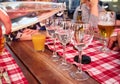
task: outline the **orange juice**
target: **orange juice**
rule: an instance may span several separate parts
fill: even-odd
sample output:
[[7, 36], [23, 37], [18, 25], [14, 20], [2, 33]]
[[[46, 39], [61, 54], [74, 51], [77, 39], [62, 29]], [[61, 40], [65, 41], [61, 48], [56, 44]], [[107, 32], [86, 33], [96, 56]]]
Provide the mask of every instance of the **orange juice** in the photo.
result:
[[37, 34], [33, 34], [32, 36], [32, 40], [34, 47], [35, 50], [38, 51], [44, 51], [45, 45], [46, 36], [42, 34], [38, 33]]

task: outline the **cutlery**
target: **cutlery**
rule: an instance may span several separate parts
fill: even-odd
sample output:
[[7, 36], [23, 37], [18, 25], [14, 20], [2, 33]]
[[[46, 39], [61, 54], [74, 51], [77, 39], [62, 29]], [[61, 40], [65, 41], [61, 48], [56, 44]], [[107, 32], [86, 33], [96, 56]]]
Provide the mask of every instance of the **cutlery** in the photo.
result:
[[7, 84], [11, 84], [11, 81], [8, 75], [8, 72], [6, 70], [3, 72], [3, 76], [4, 78], [7, 83]]

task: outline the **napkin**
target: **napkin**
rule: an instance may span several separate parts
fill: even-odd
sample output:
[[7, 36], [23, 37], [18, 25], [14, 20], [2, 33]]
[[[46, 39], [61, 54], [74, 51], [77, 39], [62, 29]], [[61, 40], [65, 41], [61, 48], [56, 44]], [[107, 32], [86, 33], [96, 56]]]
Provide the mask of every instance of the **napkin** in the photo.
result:
[[[89, 56], [83, 55], [82, 56], [82, 64], [89, 64], [91, 62], [91, 58]], [[78, 64], [79, 62], [79, 56], [77, 54], [74, 58], [74, 62], [75, 60]]]

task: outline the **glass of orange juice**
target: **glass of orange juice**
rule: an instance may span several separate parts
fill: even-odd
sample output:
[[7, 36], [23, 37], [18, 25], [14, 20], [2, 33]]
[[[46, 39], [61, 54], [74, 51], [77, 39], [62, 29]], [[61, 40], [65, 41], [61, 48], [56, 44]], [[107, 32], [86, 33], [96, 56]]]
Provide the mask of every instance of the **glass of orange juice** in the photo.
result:
[[34, 48], [36, 51], [44, 51], [45, 49], [45, 45], [46, 35], [40, 33], [36, 33], [32, 35], [32, 40]]

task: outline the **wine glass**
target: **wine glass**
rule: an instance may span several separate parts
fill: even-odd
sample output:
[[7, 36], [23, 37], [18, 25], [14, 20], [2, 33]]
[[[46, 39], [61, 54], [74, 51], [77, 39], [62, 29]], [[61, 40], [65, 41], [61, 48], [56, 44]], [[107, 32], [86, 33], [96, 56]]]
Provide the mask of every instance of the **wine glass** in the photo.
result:
[[83, 49], [84, 49], [90, 44], [92, 40], [94, 35], [93, 30], [90, 25], [91, 24], [82, 24], [76, 23], [74, 27], [74, 35], [72, 39], [72, 42], [74, 46], [78, 51], [79, 57], [79, 63], [77, 71], [73, 72], [75, 71], [70, 72], [70, 76], [75, 79], [81, 81], [86, 80], [90, 77], [82, 70], [83, 63], [82, 65], [82, 53]]
[[57, 33], [57, 36], [63, 47], [63, 58], [59, 66], [59, 68], [61, 68], [63, 70], [68, 70], [72, 67], [71, 64], [66, 61], [66, 46], [70, 41], [72, 36], [70, 35], [72, 35], [70, 27], [70, 24], [66, 24], [69, 22], [65, 20], [64, 22], [63, 20], [61, 25], [62, 27], [58, 29], [56, 33]]
[[104, 45], [100, 50], [100, 51], [105, 52], [107, 52], [108, 54], [109, 50], [107, 47], [108, 39], [110, 37], [114, 30], [115, 20], [115, 18], [116, 20], [115, 15], [116, 17], [115, 12], [111, 11], [104, 11], [99, 13], [98, 24], [98, 28], [100, 32], [101, 37], [102, 36], [104, 43], [103, 41]]
[[51, 59], [54, 61], [59, 61], [59, 57], [60, 58], [57, 54], [56, 49], [56, 45], [55, 47], [56, 43], [56, 33], [55, 32], [57, 28], [58, 23], [58, 19], [55, 18], [57, 17], [49, 17], [51, 18], [47, 19], [46, 26], [47, 31], [49, 36], [52, 38], [53, 42], [54, 49], [53, 52]]

